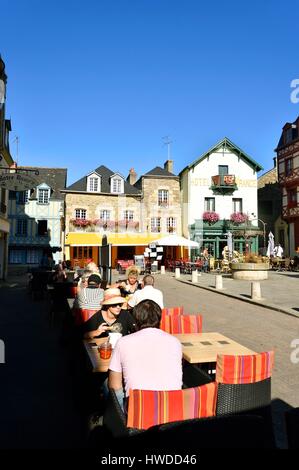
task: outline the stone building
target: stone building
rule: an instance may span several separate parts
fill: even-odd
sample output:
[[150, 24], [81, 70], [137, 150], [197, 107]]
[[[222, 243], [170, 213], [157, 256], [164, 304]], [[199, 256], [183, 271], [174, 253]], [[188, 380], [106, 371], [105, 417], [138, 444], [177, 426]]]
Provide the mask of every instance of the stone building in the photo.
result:
[[[258, 206], [259, 222], [262, 226], [263, 230], [263, 235], [260, 236], [260, 246], [267, 245], [268, 243], [268, 235], [270, 231], [274, 234], [274, 243], [279, 243], [283, 246], [285, 255], [289, 254], [288, 237], [288, 226], [287, 222], [283, 220], [281, 215], [282, 205], [282, 194], [281, 187], [278, 181], [278, 171], [276, 162], [276, 158], [274, 158], [274, 167], [270, 170], [266, 172], [258, 178]], [[265, 244], [263, 239], [265, 236]]]
[[120, 173], [112, 171], [103, 164], [64, 190], [66, 207], [65, 214], [65, 256], [74, 264], [83, 266], [90, 258], [98, 264], [102, 264], [100, 248], [102, 244], [104, 235], [111, 248], [111, 259], [114, 267], [118, 260], [133, 259], [134, 255], [143, 254], [146, 247], [154, 240], [168, 233], [181, 232], [180, 199], [179, 178], [171, 172], [171, 161], [165, 162], [165, 168], [157, 167], [137, 179], [135, 171], [131, 169], [126, 180]]

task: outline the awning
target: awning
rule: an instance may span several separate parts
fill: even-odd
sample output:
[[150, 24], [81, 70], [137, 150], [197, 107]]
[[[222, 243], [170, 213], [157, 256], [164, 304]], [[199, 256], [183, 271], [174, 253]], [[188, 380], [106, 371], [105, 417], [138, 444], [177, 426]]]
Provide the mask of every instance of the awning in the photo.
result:
[[[107, 243], [113, 246], [146, 246], [150, 243], [157, 239], [157, 234], [137, 233], [114, 233], [112, 234], [107, 234]], [[103, 234], [87, 232], [79, 232], [81, 233], [73, 232], [66, 234], [65, 245], [76, 246], [102, 246], [102, 242]]]

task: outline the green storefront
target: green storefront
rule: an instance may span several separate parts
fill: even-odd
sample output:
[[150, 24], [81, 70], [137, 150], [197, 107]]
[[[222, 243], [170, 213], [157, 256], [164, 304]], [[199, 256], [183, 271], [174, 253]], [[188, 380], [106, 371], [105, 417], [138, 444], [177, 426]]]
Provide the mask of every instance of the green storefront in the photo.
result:
[[234, 224], [226, 220], [220, 220], [214, 223], [205, 222], [201, 219], [196, 219], [194, 224], [189, 226], [190, 239], [199, 242], [199, 249], [192, 249], [192, 257], [198, 256], [204, 247], [207, 247], [210, 255], [217, 259], [222, 258], [222, 252], [225, 246], [227, 246], [227, 238], [228, 232], [232, 232], [233, 250], [237, 251], [241, 254], [258, 253], [258, 236], [262, 234], [261, 230], [249, 223], [245, 224]]

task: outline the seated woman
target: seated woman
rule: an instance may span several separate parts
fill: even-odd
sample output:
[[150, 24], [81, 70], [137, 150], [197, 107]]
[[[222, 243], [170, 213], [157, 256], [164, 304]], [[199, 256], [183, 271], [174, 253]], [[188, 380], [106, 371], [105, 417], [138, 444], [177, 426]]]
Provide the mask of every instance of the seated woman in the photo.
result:
[[119, 324], [122, 335], [126, 335], [135, 331], [135, 324], [133, 316], [126, 310], [121, 309], [126, 301], [121, 295], [120, 290], [116, 288], [109, 288], [104, 293], [104, 299], [102, 303], [102, 310], [96, 313], [87, 321], [81, 326], [84, 337], [86, 339], [108, 336], [109, 331], [111, 331], [116, 324]]
[[127, 280], [125, 281], [121, 281], [117, 282], [115, 286], [119, 288], [122, 296], [129, 300], [136, 291], [137, 289], [141, 289], [143, 287], [142, 286], [138, 279], [139, 273], [139, 269], [135, 266], [131, 266], [127, 271]]
[[55, 272], [53, 276], [53, 282], [65, 282], [67, 279], [67, 275], [64, 269], [63, 268], [61, 263], [59, 263], [59, 264], [55, 266]]

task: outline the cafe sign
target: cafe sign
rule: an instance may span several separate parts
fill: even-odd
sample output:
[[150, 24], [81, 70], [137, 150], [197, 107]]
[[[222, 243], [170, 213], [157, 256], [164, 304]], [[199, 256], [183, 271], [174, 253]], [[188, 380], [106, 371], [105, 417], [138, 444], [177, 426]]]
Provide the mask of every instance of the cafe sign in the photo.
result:
[[28, 175], [24, 174], [16, 173], [4, 173], [0, 175], [0, 188], [3, 188], [7, 190], [16, 191], [22, 191], [29, 190], [35, 187], [39, 184], [37, 180]]

